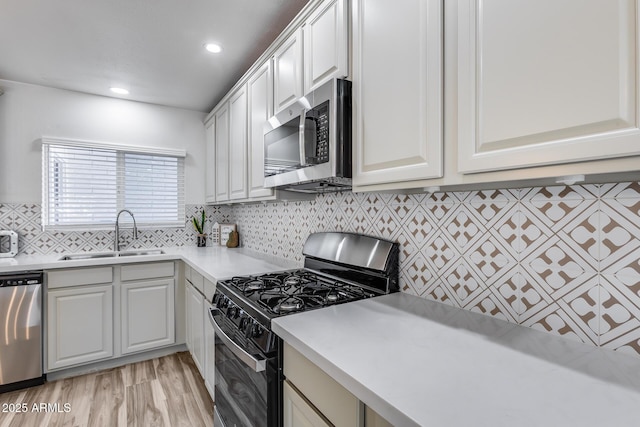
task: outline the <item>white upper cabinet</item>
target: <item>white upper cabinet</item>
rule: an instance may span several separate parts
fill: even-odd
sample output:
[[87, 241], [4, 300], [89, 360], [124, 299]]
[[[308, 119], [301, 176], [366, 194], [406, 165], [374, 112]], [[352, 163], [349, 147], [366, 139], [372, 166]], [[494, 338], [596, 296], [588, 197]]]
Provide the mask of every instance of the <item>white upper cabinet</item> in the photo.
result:
[[347, 0], [332, 0], [324, 3], [307, 18], [303, 27], [304, 51], [304, 92], [308, 93], [335, 76], [340, 78], [348, 76], [348, 12], [346, 8]]
[[269, 188], [264, 188], [264, 127], [267, 121], [273, 114], [273, 90], [272, 69], [270, 61], [266, 61], [261, 67], [256, 70], [250, 78], [247, 85], [248, 99], [248, 125], [249, 169], [248, 174], [249, 178], [249, 197], [254, 198], [273, 196], [273, 190]]
[[243, 85], [232, 95], [229, 101], [229, 160], [228, 165], [229, 187], [229, 198], [234, 200], [247, 198], [247, 97], [246, 86]]
[[215, 201], [220, 202], [229, 200], [229, 179], [228, 175], [229, 169], [229, 105], [226, 101], [215, 113], [215, 120], [216, 124], [215, 129]]
[[216, 190], [215, 185], [215, 170], [216, 172], [215, 163], [216, 165], [215, 158], [215, 118], [213, 117], [210, 121], [205, 124], [206, 140], [206, 164], [205, 193], [205, 199], [207, 203], [215, 202], [215, 194]]
[[275, 112], [279, 112], [293, 103], [295, 100], [303, 95], [303, 87], [302, 64], [303, 58], [302, 29], [298, 28], [273, 54], [274, 80], [274, 94]]
[[[638, 75], [638, 2], [634, 0], [565, 0], [561, 1], [519, 0], [458, 0], [458, 166], [460, 172], [467, 173], [593, 160], [640, 154]], [[368, 115], [368, 122], [376, 119]]]
[[353, 0], [354, 38], [353, 42], [354, 56], [353, 95], [354, 121], [354, 187], [376, 184], [403, 182], [441, 177], [443, 173], [443, 126], [442, 77], [443, 13], [441, 0], [404, 0], [397, 2], [382, 0]]

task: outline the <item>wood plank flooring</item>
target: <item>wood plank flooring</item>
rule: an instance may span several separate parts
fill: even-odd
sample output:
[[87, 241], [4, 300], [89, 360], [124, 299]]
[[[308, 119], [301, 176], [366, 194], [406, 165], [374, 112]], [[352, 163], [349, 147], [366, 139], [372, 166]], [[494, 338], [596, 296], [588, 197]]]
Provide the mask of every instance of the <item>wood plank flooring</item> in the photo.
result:
[[[213, 426], [213, 404], [206, 389], [202, 378], [188, 352], [181, 352], [172, 355], [94, 373], [47, 383], [43, 385], [0, 395], [0, 427], [61, 427], [162, 426]], [[18, 407], [27, 411], [17, 413]]]

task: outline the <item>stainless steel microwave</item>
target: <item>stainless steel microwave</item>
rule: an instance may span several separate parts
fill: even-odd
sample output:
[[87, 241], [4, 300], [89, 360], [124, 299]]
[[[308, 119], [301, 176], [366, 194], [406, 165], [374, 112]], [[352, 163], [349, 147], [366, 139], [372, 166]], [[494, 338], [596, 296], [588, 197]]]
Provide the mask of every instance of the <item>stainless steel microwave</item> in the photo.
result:
[[352, 125], [351, 82], [343, 79], [333, 79], [299, 99], [292, 105], [269, 119], [265, 127], [264, 141], [265, 177], [265, 187], [279, 188], [294, 191], [313, 193], [351, 189], [352, 136]]

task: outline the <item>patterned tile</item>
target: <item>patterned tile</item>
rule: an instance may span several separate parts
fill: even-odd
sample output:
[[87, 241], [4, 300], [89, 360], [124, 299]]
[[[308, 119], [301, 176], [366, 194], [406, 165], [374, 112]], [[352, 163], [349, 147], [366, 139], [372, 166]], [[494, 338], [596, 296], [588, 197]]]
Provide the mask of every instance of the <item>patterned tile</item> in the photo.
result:
[[432, 217], [428, 215], [426, 209], [421, 205], [417, 205], [407, 216], [400, 234], [404, 235], [409, 242], [416, 248], [422, 248], [425, 244], [430, 236], [436, 232], [437, 226], [433, 221]]
[[460, 254], [453, 243], [450, 242], [444, 234], [436, 233], [429, 238], [423, 249], [427, 262], [434, 273], [438, 277], [460, 258]]
[[[130, 242], [133, 247], [150, 247], [166, 245], [195, 245], [195, 233], [188, 222], [191, 216], [205, 208], [208, 225], [216, 221], [237, 223], [243, 247], [302, 263], [302, 246], [310, 232], [339, 230], [367, 234], [397, 241], [400, 246], [400, 285], [402, 291], [576, 340], [640, 356], [640, 182], [593, 185], [561, 186], [423, 194], [351, 193], [321, 194], [311, 201], [220, 206], [186, 205], [185, 228], [142, 230], [138, 240]], [[55, 253], [91, 250], [110, 250], [114, 231], [76, 232], [41, 231], [39, 204], [4, 204], [0, 205], [0, 228], [17, 228], [20, 235], [20, 250], [24, 253]]]
[[402, 273], [401, 275], [404, 279], [404, 283], [403, 288], [411, 293], [415, 295], [420, 295], [426, 291], [426, 290], [435, 278], [431, 270], [423, 253], [417, 252], [407, 260], [403, 264], [401, 269]]
[[465, 308], [472, 303], [472, 301], [487, 290], [486, 284], [473, 268], [468, 265], [465, 259], [459, 259], [454, 263], [442, 274], [441, 279], [444, 284], [451, 290], [451, 295], [455, 298], [456, 306]]
[[455, 307], [460, 307], [452, 293], [452, 290], [440, 279], [435, 279], [425, 291], [421, 294], [419, 296], [435, 301], [439, 302]]
[[511, 322], [515, 322], [516, 317], [508, 304], [505, 304], [505, 300], [501, 296], [494, 288], [486, 288], [469, 303], [465, 308], [473, 312], [476, 312], [494, 317]]
[[628, 209], [630, 199], [603, 199], [600, 204], [600, 247], [601, 271], [606, 274], [614, 274], [624, 268], [633, 268], [634, 260], [640, 258], [640, 214]]
[[597, 345], [598, 341], [598, 334], [599, 292], [598, 279], [595, 277], [579, 286], [528, 318], [521, 322], [522, 325], [586, 343]]
[[[0, 228], [9, 227], [8, 223], [19, 232], [19, 252], [27, 255], [55, 253], [68, 253], [112, 250], [114, 238], [113, 230], [71, 231], [50, 230], [42, 232], [41, 217], [41, 207], [37, 204], [0, 204]], [[132, 232], [127, 226], [122, 230], [121, 243], [131, 248], [148, 248], [162, 246], [172, 246], [195, 245], [195, 234], [189, 218], [205, 209], [208, 225], [216, 221], [223, 222], [227, 208], [205, 206], [201, 205], [186, 205], [185, 210], [185, 227], [158, 230], [140, 229], [138, 240], [133, 240]]]
[[473, 244], [479, 240], [484, 238], [487, 230], [483, 223], [470, 213], [466, 205], [461, 204], [456, 206], [451, 215], [446, 219], [441, 228], [441, 232], [446, 233], [450, 241], [453, 242], [457, 249], [462, 253], [466, 252]]
[[441, 225], [453, 212], [456, 206], [459, 202], [458, 200], [448, 193], [431, 193], [422, 203], [435, 221], [436, 224]]
[[535, 251], [525, 260], [521, 264], [523, 268], [533, 280], [540, 293], [545, 293], [550, 296], [552, 300], [556, 300], [595, 277], [598, 271], [582, 258], [570, 247], [555, 237], [548, 240]]
[[600, 291], [600, 302], [601, 300], [599, 331], [600, 340], [599, 344], [604, 347], [616, 349], [619, 344], [619, 338], [626, 335], [635, 330], [640, 328], [640, 275], [634, 278], [630, 277], [624, 277], [623, 280], [613, 275], [602, 275], [600, 279], [601, 286]]

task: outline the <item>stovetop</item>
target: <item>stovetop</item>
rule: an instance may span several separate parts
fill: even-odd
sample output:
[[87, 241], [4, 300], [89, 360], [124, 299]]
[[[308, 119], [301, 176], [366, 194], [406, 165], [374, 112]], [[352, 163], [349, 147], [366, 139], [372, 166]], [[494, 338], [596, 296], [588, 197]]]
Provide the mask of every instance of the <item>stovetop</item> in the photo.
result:
[[361, 299], [373, 296], [376, 294], [365, 290], [361, 287], [349, 284], [343, 281], [327, 278], [307, 270], [297, 270], [257, 276], [235, 277], [225, 283], [235, 288], [246, 298], [257, 304], [260, 309], [271, 315], [275, 316], [298, 312]]
[[265, 354], [270, 354], [275, 348], [275, 336], [271, 331], [270, 325], [273, 318], [371, 297], [379, 294], [356, 285], [324, 276], [303, 269], [266, 274], [258, 276], [240, 276], [218, 282], [212, 302], [214, 307], [213, 313], [228, 335], [232, 336], [246, 349], [251, 349], [254, 344]]
[[[257, 276], [239, 276], [217, 283], [222, 288], [226, 288], [228, 292], [222, 292], [227, 296], [236, 295], [232, 299], [246, 311], [251, 312], [263, 325], [268, 327], [271, 319], [283, 315], [306, 311], [314, 309], [375, 296], [374, 292], [366, 290], [359, 286], [353, 285], [343, 281], [325, 277], [304, 269], [265, 274]], [[214, 298], [214, 303], [220, 305]]]

